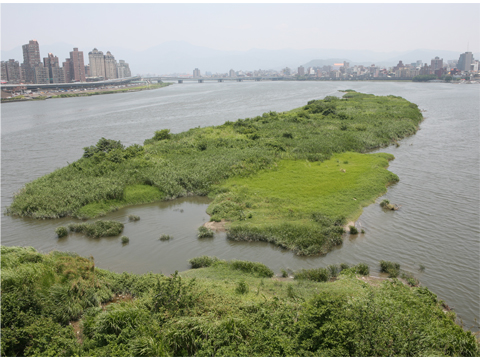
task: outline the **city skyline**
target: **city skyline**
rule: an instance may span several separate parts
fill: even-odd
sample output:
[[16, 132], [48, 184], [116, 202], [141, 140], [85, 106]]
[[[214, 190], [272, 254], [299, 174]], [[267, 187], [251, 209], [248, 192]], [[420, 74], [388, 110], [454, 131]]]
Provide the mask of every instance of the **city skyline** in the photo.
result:
[[[367, 50], [379, 52], [406, 51], [417, 49], [442, 49], [459, 52], [470, 51], [475, 53], [480, 51], [479, 4], [283, 4], [85, 4], [10, 4], [1, 4], [2, 34], [2, 51], [8, 51], [24, 43], [25, 39], [42, 39], [41, 43], [46, 45], [58, 42], [73, 43], [77, 48], [91, 49], [91, 39], [95, 38], [97, 48], [122, 48], [137, 51], [143, 51], [169, 41], [185, 41], [197, 46], [226, 51], [245, 51], [253, 49], [277, 50], [284, 49], [302, 50], [309, 49], [338, 49]], [[56, 19], [50, 24], [44, 19]], [[22, 18], [22, 26], [18, 26], [18, 20]]]

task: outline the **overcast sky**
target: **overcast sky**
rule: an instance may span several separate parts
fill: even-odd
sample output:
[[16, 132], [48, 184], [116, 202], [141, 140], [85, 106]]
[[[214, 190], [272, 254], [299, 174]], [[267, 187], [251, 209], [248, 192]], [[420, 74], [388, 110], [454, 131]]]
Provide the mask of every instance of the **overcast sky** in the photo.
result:
[[386, 51], [405, 51], [417, 49], [449, 50], [463, 52], [468, 49], [473, 52], [480, 52], [480, 4], [299, 4], [93, 4], [10, 4], [1, 3], [1, 50], [9, 50], [35, 39], [42, 45], [64, 42], [83, 49], [95, 42], [97, 48], [118, 47], [134, 50], [143, 50], [167, 41], [178, 40], [219, 50], [280, 49], [310, 49], [314, 48]]

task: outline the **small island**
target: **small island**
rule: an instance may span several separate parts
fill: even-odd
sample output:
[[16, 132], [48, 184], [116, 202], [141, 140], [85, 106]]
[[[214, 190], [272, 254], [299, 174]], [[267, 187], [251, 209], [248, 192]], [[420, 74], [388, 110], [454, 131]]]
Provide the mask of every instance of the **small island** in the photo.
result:
[[342, 98], [329, 96], [321, 100], [313, 100], [303, 107], [282, 113], [270, 112], [254, 118], [241, 119], [218, 126], [196, 128], [174, 135], [167, 129], [157, 131], [152, 139], [146, 139], [143, 146], [136, 144], [125, 148], [120, 141], [101, 138], [96, 145], [85, 147], [83, 158], [27, 184], [15, 197], [13, 202], [7, 210], [7, 214], [40, 218], [56, 218], [70, 216], [85, 219], [95, 217], [128, 205], [146, 203], [192, 195], [208, 196], [213, 200], [207, 211], [215, 222], [225, 221], [229, 239], [246, 241], [268, 241], [302, 255], [326, 254], [333, 246], [341, 244], [345, 225], [359, 217], [364, 207], [386, 192], [386, 186], [399, 180], [397, 176], [385, 169], [394, 156], [384, 153], [364, 154], [369, 151], [389, 145], [416, 132], [423, 117], [416, 105], [396, 96], [375, 96], [347, 90]]

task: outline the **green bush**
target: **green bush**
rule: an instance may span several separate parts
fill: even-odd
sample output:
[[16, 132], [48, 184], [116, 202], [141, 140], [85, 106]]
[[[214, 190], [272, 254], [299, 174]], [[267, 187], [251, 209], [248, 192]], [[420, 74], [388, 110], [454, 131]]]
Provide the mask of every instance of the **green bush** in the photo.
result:
[[55, 229], [55, 231], [58, 237], [61, 238], [68, 235], [68, 229], [66, 227], [60, 226]]
[[122, 236], [121, 239], [122, 244], [126, 244], [129, 243], [129, 238], [126, 236]]
[[245, 294], [249, 292], [249, 287], [245, 280], [240, 280], [237, 284], [236, 289], [235, 287], [235, 292], [239, 294]]
[[361, 275], [365, 275], [365, 276], [369, 275], [369, 268], [368, 264], [362, 263], [360, 263], [355, 266], [355, 268], [356, 272]]
[[117, 221], [103, 220], [99, 220], [92, 223], [70, 223], [68, 226], [69, 230], [73, 232], [79, 232], [84, 234], [87, 236], [95, 238], [103, 237], [116, 236], [120, 234], [123, 230], [124, 226], [123, 224]]
[[159, 240], [164, 241], [166, 241], [172, 239], [172, 237], [170, 235], [166, 234], [162, 234], [159, 239]]
[[324, 268], [318, 268], [316, 269], [308, 269], [310, 270], [305, 269], [295, 272], [294, 277], [295, 280], [308, 280], [318, 282], [327, 282], [330, 278], [330, 271]]
[[358, 229], [354, 226], [350, 225], [349, 227], [350, 231], [350, 234], [355, 235], [353, 234], [358, 234]]
[[384, 208], [389, 204], [390, 204], [389, 200], [385, 199], [381, 201], [380, 205], [383, 209]]
[[155, 134], [153, 138], [155, 141], [166, 140], [171, 139], [170, 129], [164, 129], [163, 130], [155, 131]]
[[139, 221], [140, 219], [140, 217], [135, 215], [128, 215], [128, 219], [131, 221]]
[[252, 274], [261, 277], [266, 277], [270, 278], [270, 277], [274, 276], [274, 272], [265, 265], [261, 263], [257, 262], [246, 261], [236, 260], [232, 260], [227, 262], [232, 269]]
[[395, 278], [399, 276], [400, 272], [400, 264], [392, 262], [381, 260], [380, 263], [380, 271], [389, 274], [389, 277]]
[[203, 238], [212, 237], [214, 236], [214, 232], [210, 229], [209, 229], [204, 226], [202, 226], [198, 228], [197, 238]]
[[202, 256], [190, 259], [189, 262], [194, 269], [197, 268], [211, 267], [213, 264], [219, 261], [219, 259], [215, 257], [212, 257], [204, 255], [205, 256]]

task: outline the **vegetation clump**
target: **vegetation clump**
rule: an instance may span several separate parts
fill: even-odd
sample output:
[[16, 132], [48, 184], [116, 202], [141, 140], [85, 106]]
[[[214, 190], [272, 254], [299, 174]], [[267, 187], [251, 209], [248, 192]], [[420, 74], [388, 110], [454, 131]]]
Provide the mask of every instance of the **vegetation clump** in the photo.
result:
[[393, 262], [381, 260], [380, 263], [380, 271], [384, 273], [388, 273], [390, 277], [395, 278], [399, 276], [400, 272], [400, 264]]
[[171, 236], [167, 234], [162, 234], [159, 239], [159, 240], [164, 241], [166, 241], [172, 239], [172, 236]]
[[257, 262], [246, 261], [238, 260], [232, 260], [228, 261], [220, 260], [215, 257], [205, 256], [201, 256], [188, 260], [193, 269], [200, 268], [206, 268], [214, 266], [218, 267], [225, 266], [233, 270], [238, 270], [244, 273], [259, 277], [265, 277], [270, 278], [274, 276], [274, 272], [264, 264]]
[[129, 243], [129, 238], [126, 236], [122, 236], [121, 239], [122, 244], [126, 244]]
[[[2, 295], [1, 318], [1, 356], [80, 357], [164, 357], [168, 356], [195, 357], [220, 356], [238, 357], [297, 356], [372, 356], [462, 356], [479, 357], [480, 349], [474, 335], [454, 323], [454, 314], [444, 311], [441, 300], [425, 287], [409, 287], [395, 279], [372, 286], [353, 276], [340, 274], [335, 282], [290, 281], [283, 282], [243, 272], [239, 280], [239, 272], [221, 261], [216, 265], [171, 275], [115, 273], [97, 268], [92, 260], [71, 253], [53, 252], [43, 255], [31, 248], [1, 246], [1, 289]], [[73, 322], [80, 325], [82, 332], [74, 331]]]
[[134, 215], [130, 214], [132, 215], [128, 215], [128, 219], [131, 221], [138, 221], [140, 220], [140, 216]]
[[210, 229], [205, 227], [206, 226], [200, 226], [198, 229], [197, 237], [200, 238], [205, 238], [212, 237], [214, 236], [214, 232]]
[[62, 226], [55, 228], [55, 231], [58, 237], [60, 238], [64, 237], [68, 235], [68, 229], [66, 227]]
[[354, 226], [350, 225], [349, 228], [350, 235], [351, 234], [353, 235], [358, 234], [358, 229]]
[[108, 220], [98, 220], [93, 223], [71, 223], [68, 225], [68, 229], [73, 232], [77, 232], [85, 234], [87, 236], [95, 238], [103, 237], [116, 236], [120, 234], [123, 230], [124, 226], [121, 222]]

